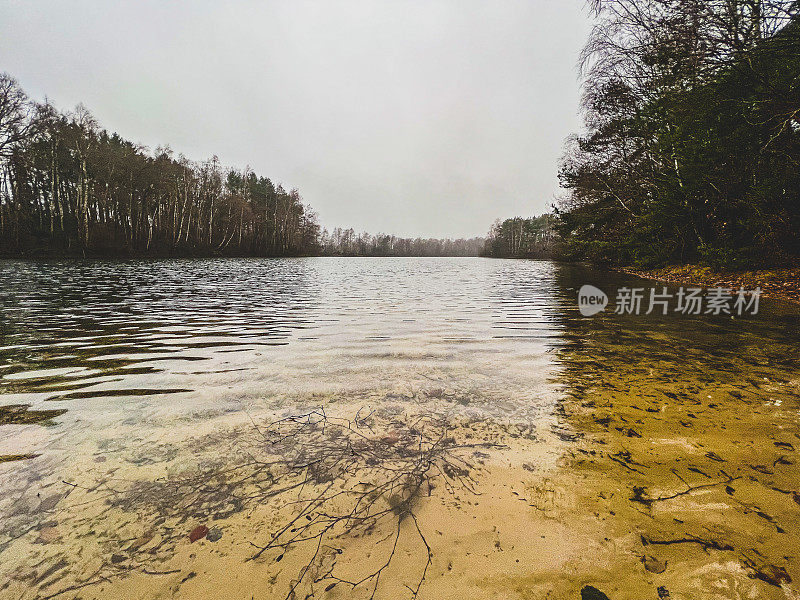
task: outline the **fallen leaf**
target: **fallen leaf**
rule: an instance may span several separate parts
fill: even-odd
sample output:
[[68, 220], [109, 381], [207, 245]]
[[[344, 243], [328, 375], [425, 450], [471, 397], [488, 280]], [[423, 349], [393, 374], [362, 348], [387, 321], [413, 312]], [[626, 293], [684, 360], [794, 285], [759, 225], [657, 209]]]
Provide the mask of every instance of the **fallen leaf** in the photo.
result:
[[203, 525], [199, 525], [189, 533], [189, 538], [192, 543], [198, 540], [203, 538], [207, 535], [209, 530], [207, 526]]

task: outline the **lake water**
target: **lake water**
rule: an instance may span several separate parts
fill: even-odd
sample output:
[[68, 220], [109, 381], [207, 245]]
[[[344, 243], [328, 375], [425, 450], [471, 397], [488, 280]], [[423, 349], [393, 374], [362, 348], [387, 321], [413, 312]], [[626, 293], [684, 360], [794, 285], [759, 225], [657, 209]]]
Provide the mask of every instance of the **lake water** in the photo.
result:
[[613, 598], [657, 597], [662, 587], [677, 598], [795, 597], [794, 578], [800, 578], [800, 476], [793, 450], [800, 445], [797, 410], [800, 399], [800, 311], [792, 305], [763, 299], [758, 316], [579, 316], [577, 288], [589, 282], [611, 293], [632, 278], [552, 262], [445, 258], [304, 258], [298, 259], [0, 262], [0, 572], [3, 598], [287, 597], [432, 597], [507, 598], [578, 597], [581, 586], [593, 584]]

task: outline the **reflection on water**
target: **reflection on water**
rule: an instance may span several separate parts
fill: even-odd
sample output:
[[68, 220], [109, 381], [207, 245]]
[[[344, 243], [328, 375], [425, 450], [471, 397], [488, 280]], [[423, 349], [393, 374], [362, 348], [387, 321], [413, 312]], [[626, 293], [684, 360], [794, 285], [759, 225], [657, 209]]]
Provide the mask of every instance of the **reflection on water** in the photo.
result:
[[314, 302], [315, 290], [307, 268], [294, 268], [289, 261], [163, 261], [155, 262], [60, 262], [50, 263], [4, 262], [0, 277], [2, 309], [2, 356], [5, 363], [0, 392], [10, 393], [48, 391], [64, 387], [93, 386], [111, 376], [147, 375], [166, 370], [165, 361], [191, 361], [207, 359], [204, 349], [234, 349], [245, 346], [284, 344], [292, 331], [307, 325], [304, 314]]
[[[565, 338], [576, 348], [596, 347], [600, 359], [600, 353], [621, 351], [626, 355], [616, 357], [633, 362], [667, 360], [678, 368], [698, 368], [710, 374], [725, 371], [731, 372], [734, 362], [741, 361], [753, 368], [760, 366], [784, 367], [790, 370], [797, 368], [800, 357], [794, 350], [800, 337], [800, 311], [796, 305], [762, 300], [761, 314], [740, 317], [678, 314], [628, 315], [621, 316], [613, 314], [610, 309], [591, 318], [582, 317], [573, 302], [564, 303], [557, 316]], [[616, 289], [631, 284], [631, 278], [622, 274], [602, 273], [575, 265], [564, 266], [557, 270], [555, 275], [557, 286], [565, 298], [574, 299], [579, 287], [586, 282], [592, 282], [609, 291], [612, 298]], [[656, 287], [659, 293], [664, 283], [640, 281], [635, 286], [646, 288]], [[667, 286], [669, 293], [676, 294], [675, 286]]]
[[[0, 262], [0, 405], [0, 482], [9, 493], [0, 500], [0, 551], [19, 597], [36, 597], [36, 589], [58, 592], [57, 579], [85, 587], [133, 572], [178, 579], [135, 581], [154, 594], [165, 585], [189, 598], [227, 589], [214, 574], [254, 567], [238, 584], [241, 597], [250, 597], [252, 579], [269, 582], [263, 597], [282, 596], [308, 564], [333, 595], [347, 586], [330, 564], [346, 545], [358, 550], [361, 538], [393, 539], [374, 514], [396, 516], [398, 536], [404, 521], [424, 517], [417, 536], [397, 538], [411, 581], [370, 566], [388, 594], [407, 595], [422, 567], [432, 597], [444, 597], [457, 581], [463, 597], [520, 597], [576, 589], [585, 573], [598, 570], [585, 545], [620, 534], [615, 551], [601, 544], [592, 551], [616, 560], [631, 531], [665, 544], [676, 519], [685, 524], [680, 535], [708, 542], [708, 524], [662, 508], [675, 483], [704, 486], [725, 480], [733, 490], [743, 475], [779, 490], [781, 502], [800, 487], [786, 450], [797, 424], [789, 410], [797, 409], [800, 329], [796, 307], [767, 301], [758, 317], [614, 316], [580, 317], [575, 300], [579, 286], [589, 282], [610, 293], [631, 278], [548, 262], [465, 259], [328, 259]], [[342, 497], [364, 493], [370, 504], [355, 503], [360, 527], [324, 538], [338, 551], [304, 562], [281, 518], [334, 482]], [[737, 538], [738, 562], [763, 581], [795, 565], [772, 556], [777, 546]], [[212, 531], [225, 537], [202, 558], [205, 578], [185, 564], [187, 537], [202, 538]], [[752, 491], [742, 487], [737, 501], [767, 515], [785, 532], [785, 507], [756, 508]], [[642, 580], [639, 547], [629, 549], [635, 567], [621, 560], [645, 595], [656, 589]], [[325, 524], [323, 511], [306, 509], [303, 532]], [[88, 597], [120, 597], [120, 589], [82, 588]], [[741, 405], [763, 416], [734, 428]], [[768, 459], [749, 459], [747, 453], [767, 447], [783, 452]], [[746, 448], [731, 449], [723, 432], [728, 426]], [[433, 548], [429, 565], [419, 561], [420, 539]], [[334, 500], [324, 514], [348, 515], [350, 509]], [[532, 536], [506, 523], [526, 523], [542, 535]], [[613, 568], [603, 576], [619, 584], [624, 578]], [[533, 561], [551, 575], [528, 575]], [[299, 415], [324, 415], [309, 421], [283, 421]], [[251, 562], [253, 545], [270, 551]], [[769, 423], [782, 428], [781, 437], [766, 431]], [[475, 584], [475, 569], [492, 579]], [[410, 470], [398, 479], [396, 464]]]
[[[555, 266], [544, 263], [511, 264], [476, 261], [298, 259], [294, 260], [189, 260], [136, 262], [3, 262], [0, 272], [0, 393], [27, 402], [190, 393], [203, 387], [205, 375], [246, 371], [256, 355], [263, 362], [286, 353], [268, 347], [306, 342], [300, 351], [337, 351], [354, 357], [392, 353], [397, 344], [435, 343], [451, 352], [463, 344], [466, 352], [499, 352], [506, 348], [499, 339], [532, 340], [525, 352], [534, 353], [558, 343], [560, 327], [556, 324], [558, 294], [553, 276]], [[116, 407], [122, 416], [126, 410], [124, 400]]]

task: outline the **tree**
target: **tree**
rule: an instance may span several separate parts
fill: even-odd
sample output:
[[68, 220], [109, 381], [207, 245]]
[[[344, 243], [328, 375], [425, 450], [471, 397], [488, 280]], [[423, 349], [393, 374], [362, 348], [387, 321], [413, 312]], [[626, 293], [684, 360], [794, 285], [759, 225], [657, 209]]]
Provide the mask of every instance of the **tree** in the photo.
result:
[[6, 73], [0, 73], [0, 160], [9, 158], [16, 146], [25, 140], [30, 128], [30, 105], [27, 96], [19, 86], [17, 81]]
[[553, 215], [545, 214], [538, 217], [527, 218], [517, 217], [503, 221], [496, 221], [492, 226], [486, 240], [482, 254], [486, 256], [498, 258], [551, 258], [557, 254], [557, 236], [555, 228], [555, 219]]
[[776, 262], [800, 254], [797, 231], [800, 221], [797, 172], [800, 63], [797, 2], [773, 0], [595, 0], [597, 23], [584, 51], [586, 135], [571, 137], [560, 170], [561, 183], [571, 194], [560, 206], [560, 230], [571, 256], [645, 265], [675, 261], [704, 260], [718, 264], [736, 265], [757, 256]]
[[157, 148], [153, 153], [103, 129], [82, 104], [69, 114], [60, 113], [50, 103], [31, 104], [13, 79], [4, 74], [0, 78], [0, 234], [0, 252], [13, 255], [34, 252], [97, 254], [215, 255], [220, 254], [275, 256], [317, 252], [318, 227], [315, 214], [306, 208], [298, 191], [289, 192], [247, 169], [222, 171], [218, 158], [196, 164], [182, 156], [175, 156], [169, 147]]

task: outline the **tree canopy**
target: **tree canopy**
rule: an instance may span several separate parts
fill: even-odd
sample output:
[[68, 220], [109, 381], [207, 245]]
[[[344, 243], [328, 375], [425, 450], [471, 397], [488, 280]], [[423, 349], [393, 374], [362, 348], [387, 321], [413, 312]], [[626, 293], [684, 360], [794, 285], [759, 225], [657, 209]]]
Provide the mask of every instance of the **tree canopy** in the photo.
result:
[[747, 263], [796, 261], [800, 247], [800, 1], [776, 0], [593, 0], [597, 23], [583, 53], [586, 132], [570, 138], [560, 169], [561, 184], [571, 192], [558, 208], [559, 226], [568, 256], [647, 266], [672, 262], [705, 261], [718, 266], [735, 266]]
[[329, 255], [368, 256], [478, 256], [484, 239], [409, 239], [388, 235], [357, 234], [351, 229], [321, 230], [314, 212], [304, 203], [297, 189], [288, 190], [249, 169], [224, 168], [217, 157], [195, 163], [163, 146], [152, 152], [102, 128], [82, 104], [65, 114], [48, 103], [31, 102], [13, 77], [0, 73], [0, 255], [61, 254], [104, 256], [193, 256], [226, 255], [254, 256]]
[[495, 222], [490, 230], [482, 252], [484, 256], [499, 258], [552, 258], [557, 252], [556, 247], [557, 241], [556, 220], [550, 213], [537, 217], [527, 218], [517, 217]]
[[152, 152], [103, 129], [82, 104], [70, 113], [59, 112], [51, 104], [30, 102], [15, 80], [7, 74], [0, 74], [0, 251], [9, 254], [52, 252], [105, 255], [110, 254], [222, 254], [278, 256], [315, 252], [319, 230], [315, 215], [304, 205], [297, 190], [288, 190], [249, 170], [223, 169], [217, 157], [195, 163], [163, 146]]

